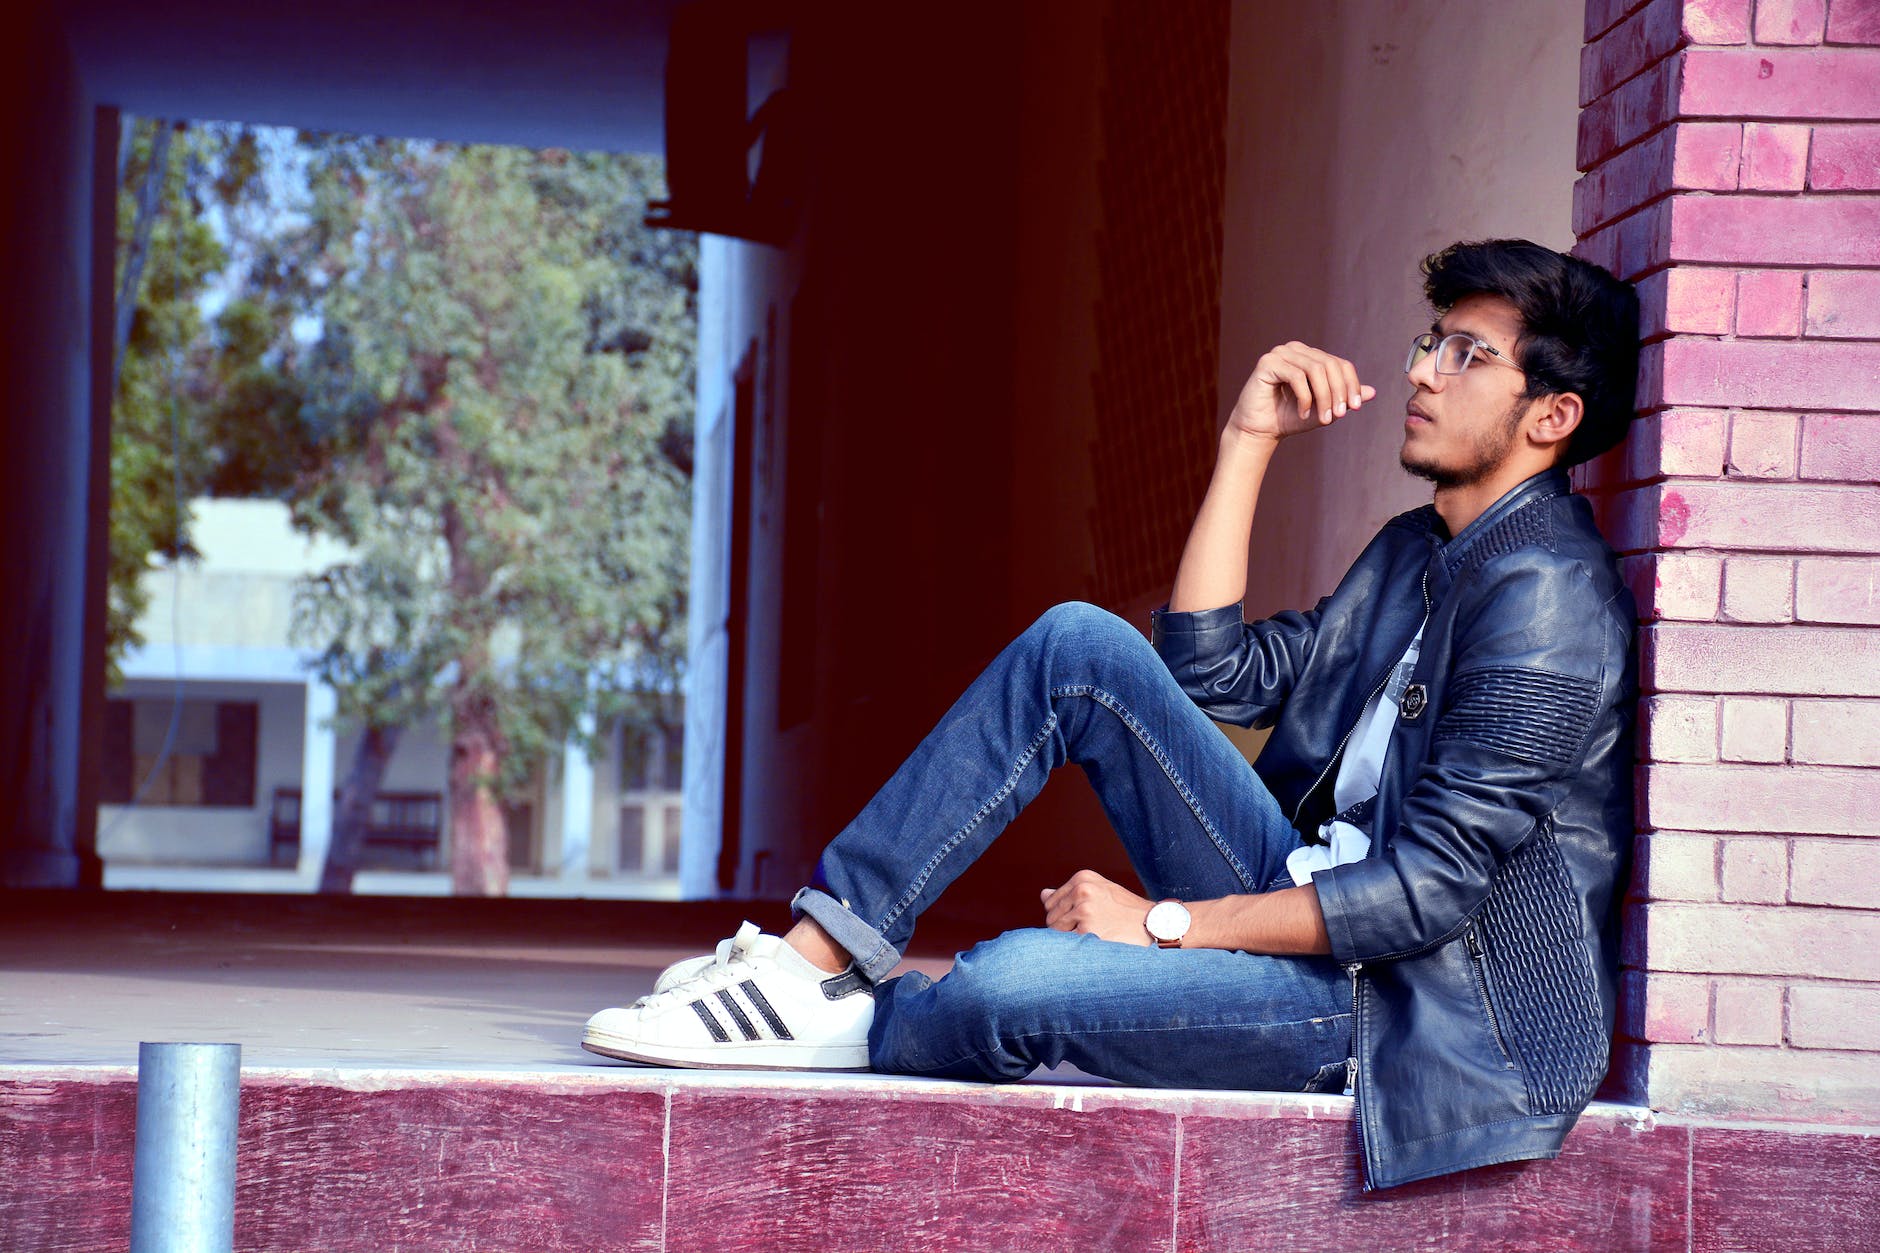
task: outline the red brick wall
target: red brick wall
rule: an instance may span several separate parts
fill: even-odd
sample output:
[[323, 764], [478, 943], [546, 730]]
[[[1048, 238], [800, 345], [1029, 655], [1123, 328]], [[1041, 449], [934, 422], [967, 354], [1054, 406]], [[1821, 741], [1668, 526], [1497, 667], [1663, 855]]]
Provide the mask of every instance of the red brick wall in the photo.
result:
[[1648, 345], [1640, 368], [1640, 418], [1630, 444], [1575, 473], [1620, 552], [1643, 618], [1638, 865], [1628, 923], [1620, 1071], [1657, 1108], [1831, 1121], [1880, 1122], [1880, 490], [1880, 158], [1880, 0], [1588, 0], [1574, 225], [1580, 254], [1640, 283]]

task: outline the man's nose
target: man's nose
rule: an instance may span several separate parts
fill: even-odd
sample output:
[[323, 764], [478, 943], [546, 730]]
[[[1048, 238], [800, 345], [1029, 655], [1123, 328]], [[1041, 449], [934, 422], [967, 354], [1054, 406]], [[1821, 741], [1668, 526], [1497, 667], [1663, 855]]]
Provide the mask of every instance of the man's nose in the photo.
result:
[[1420, 389], [1435, 392], [1441, 391], [1443, 386], [1442, 377], [1435, 369], [1435, 352], [1428, 353], [1408, 371], [1406, 377], [1412, 384]]

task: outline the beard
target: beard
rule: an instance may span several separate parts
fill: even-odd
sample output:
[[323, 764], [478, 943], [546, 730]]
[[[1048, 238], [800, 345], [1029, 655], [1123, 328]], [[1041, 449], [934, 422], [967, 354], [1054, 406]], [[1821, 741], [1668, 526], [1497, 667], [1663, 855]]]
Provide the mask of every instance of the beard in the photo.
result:
[[1524, 397], [1516, 400], [1498, 421], [1477, 432], [1463, 452], [1461, 462], [1454, 464], [1444, 464], [1427, 457], [1413, 457], [1406, 442], [1400, 453], [1400, 466], [1413, 476], [1427, 480], [1442, 488], [1466, 487], [1487, 479], [1504, 463], [1513, 447], [1521, 422], [1534, 399]]

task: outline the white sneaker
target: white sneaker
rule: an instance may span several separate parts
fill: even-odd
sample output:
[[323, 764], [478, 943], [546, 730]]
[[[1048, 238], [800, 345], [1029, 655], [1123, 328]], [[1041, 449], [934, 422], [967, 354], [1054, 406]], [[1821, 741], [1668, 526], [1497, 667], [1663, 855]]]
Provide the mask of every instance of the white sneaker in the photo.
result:
[[[711, 954], [683, 959], [665, 968], [658, 977], [653, 988], [653, 995], [665, 992], [670, 988], [701, 973], [719, 959]], [[732, 941], [720, 941], [721, 950]]]
[[[692, 978], [717, 962], [723, 963], [736, 937], [720, 941], [714, 953], [682, 959], [666, 967], [655, 980], [652, 995], [662, 993], [679, 983]], [[636, 1001], [636, 1005], [648, 998], [643, 996]]]
[[[867, 1035], [874, 1011], [873, 987], [852, 968], [836, 976], [819, 969], [778, 938], [747, 922], [712, 955], [676, 964], [661, 976], [662, 988], [627, 1007], [604, 1009], [588, 1020], [581, 1043], [585, 1049], [608, 1057], [661, 1065], [701, 1068], [817, 1070], [868, 1070]], [[683, 969], [702, 962], [689, 974]]]
[[[709, 954], [682, 959], [666, 967], [656, 979], [652, 992], [653, 996], [664, 992], [672, 987], [701, 973], [715, 962], [723, 962], [735, 937], [718, 942], [715, 954]], [[642, 996], [635, 1004], [645, 1001], [648, 997]]]

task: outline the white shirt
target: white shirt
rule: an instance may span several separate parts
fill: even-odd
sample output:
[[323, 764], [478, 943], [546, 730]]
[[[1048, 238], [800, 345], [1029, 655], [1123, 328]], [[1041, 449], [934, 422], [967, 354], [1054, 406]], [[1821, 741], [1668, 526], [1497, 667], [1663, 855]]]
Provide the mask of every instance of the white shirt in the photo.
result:
[[[1421, 625], [1383, 686], [1371, 696], [1349, 738], [1334, 785], [1333, 814], [1343, 813], [1354, 804], [1376, 795], [1390, 736], [1397, 719], [1400, 702], [1418, 657], [1423, 629]], [[1320, 826], [1319, 833], [1325, 844], [1303, 845], [1287, 856], [1286, 866], [1296, 886], [1307, 885], [1315, 871], [1360, 860], [1368, 854], [1371, 841], [1362, 829], [1333, 818]]]

